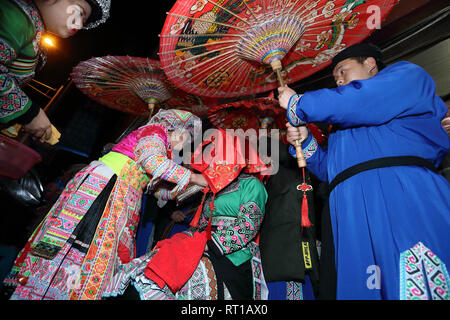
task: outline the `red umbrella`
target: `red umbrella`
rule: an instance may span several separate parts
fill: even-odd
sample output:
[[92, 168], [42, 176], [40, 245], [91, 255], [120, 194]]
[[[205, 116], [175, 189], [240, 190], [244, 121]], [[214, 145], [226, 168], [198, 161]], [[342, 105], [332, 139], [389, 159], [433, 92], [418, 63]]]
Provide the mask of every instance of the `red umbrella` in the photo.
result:
[[[266, 91], [300, 80], [329, 65], [336, 54], [346, 47], [362, 41], [375, 29], [372, 25], [373, 8], [378, 14], [379, 24], [399, 0], [228, 0], [178, 0], [168, 14], [161, 36], [160, 51], [161, 64], [168, 78], [177, 86], [188, 92], [211, 97], [227, 97], [247, 95]], [[296, 147], [299, 167], [307, 166], [298, 140]]]
[[[380, 24], [399, 0], [194, 0], [178, 0], [168, 14], [161, 36], [160, 49], [161, 64], [168, 78], [177, 86], [189, 92], [212, 97], [228, 97], [248, 95], [271, 90], [302, 79], [329, 65], [333, 57], [346, 47], [361, 42], [377, 27], [372, 24], [374, 13]], [[306, 164], [301, 147], [301, 141], [296, 141], [297, 160], [299, 167], [303, 168], [303, 178]], [[306, 192], [309, 187], [305, 182], [299, 187], [304, 193], [303, 201], [306, 202]], [[309, 220], [303, 225], [308, 226]], [[308, 216], [303, 211], [302, 216]]]
[[345, 48], [361, 41], [373, 31], [370, 24], [374, 12], [370, 6], [378, 6], [380, 23], [399, 0], [246, 0], [178, 0], [168, 14], [161, 36], [160, 53], [161, 64], [168, 78], [177, 86], [183, 90], [203, 96], [218, 97], [242, 96], [264, 92], [277, 88], [280, 84], [272, 71], [278, 71], [280, 82], [292, 83], [309, 76], [330, 64], [332, 57]]
[[[259, 128], [266, 129], [276, 129], [280, 130], [280, 138], [284, 138], [286, 132], [285, 122], [286, 124], [286, 114], [284, 109], [278, 107], [278, 101], [270, 96], [268, 97], [244, 100], [218, 105], [210, 108], [208, 114], [208, 118], [215, 127], [225, 129], [241, 129], [243, 130], [254, 129], [257, 133]], [[316, 124], [306, 124], [309, 130], [320, 144], [324, 143], [328, 137]]]
[[280, 129], [285, 127], [285, 111], [278, 107], [278, 101], [271, 97], [266, 97], [262, 98], [257, 98], [249, 100], [244, 100], [218, 105], [210, 108], [208, 114], [208, 118], [215, 127], [225, 129], [242, 129], [244, 130], [253, 129], [257, 130], [262, 127], [264, 128], [264, 120], [269, 118], [272, 123], [271, 127]]
[[161, 108], [179, 108], [195, 110], [206, 113], [205, 103], [217, 104], [217, 99], [205, 98], [200, 98], [176, 88], [166, 77], [157, 60], [126, 56], [107, 56], [103, 57], [96, 57], [80, 63], [73, 69], [72, 76], [74, 82], [80, 90], [94, 100], [105, 106], [128, 113], [142, 116], [152, 114], [155, 105]]

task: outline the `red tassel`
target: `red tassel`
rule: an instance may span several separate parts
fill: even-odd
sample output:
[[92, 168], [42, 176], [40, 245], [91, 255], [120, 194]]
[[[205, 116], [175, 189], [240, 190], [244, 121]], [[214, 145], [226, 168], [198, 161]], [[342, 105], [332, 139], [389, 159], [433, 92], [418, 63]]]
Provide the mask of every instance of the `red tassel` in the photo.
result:
[[202, 190], [204, 194], [202, 198], [202, 200], [197, 210], [190, 223], [190, 226], [193, 227], [197, 227], [199, 222], [200, 217], [202, 212], [203, 206], [204, 201], [205, 201], [206, 195], [209, 191], [209, 188], [207, 187]]
[[304, 227], [311, 227], [312, 225], [312, 224], [309, 219], [308, 204], [307, 199], [306, 192], [303, 193], [302, 207], [301, 226]]
[[215, 208], [214, 203], [215, 198], [215, 194], [213, 194], [213, 197], [211, 202], [209, 206], [210, 206], [210, 212], [208, 224], [206, 229], [207, 239], [207, 240], [211, 240], [212, 238], [211, 233], [211, 229], [212, 215]]

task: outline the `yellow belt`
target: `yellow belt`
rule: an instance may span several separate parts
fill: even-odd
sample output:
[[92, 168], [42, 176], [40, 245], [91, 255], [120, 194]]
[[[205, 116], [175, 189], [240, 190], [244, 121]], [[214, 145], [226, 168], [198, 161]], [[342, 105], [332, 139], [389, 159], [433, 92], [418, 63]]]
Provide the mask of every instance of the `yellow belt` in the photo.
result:
[[105, 155], [98, 160], [101, 161], [109, 166], [114, 172], [117, 176], [120, 176], [120, 173], [122, 169], [128, 161], [134, 161], [128, 157], [127, 156], [117, 152], [110, 152]]

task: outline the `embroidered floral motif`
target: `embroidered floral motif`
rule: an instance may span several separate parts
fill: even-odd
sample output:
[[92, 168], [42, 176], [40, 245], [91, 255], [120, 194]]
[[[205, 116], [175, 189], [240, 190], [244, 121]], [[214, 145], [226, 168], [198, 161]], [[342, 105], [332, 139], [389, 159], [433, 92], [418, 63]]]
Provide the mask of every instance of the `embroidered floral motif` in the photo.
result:
[[243, 248], [251, 241], [259, 229], [263, 214], [262, 211], [255, 202], [250, 201], [242, 205], [240, 209], [241, 214], [235, 221], [233, 224], [221, 232], [217, 232], [213, 234], [215, 242], [219, 244], [223, 252], [228, 253], [234, 252]]
[[302, 283], [298, 282], [291, 281], [287, 282], [286, 283], [286, 287], [287, 291], [286, 298], [288, 300], [303, 300], [303, 296]]
[[420, 242], [412, 248], [407, 250], [400, 255], [400, 300], [450, 300], [449, 286], [450, 280], [448, 272], [445, 265], [431, 250], [426, 247], [423, 243]]
[[300, 99], [301, 99], [302, 95], [296, 94], [290, 98], [290, 99], [288, 103], [287, 112], [289, 122], [294, 126], [298, 126], [304, 124], [305, 122], [300, 119], [297, 115], [297, 104]]
[[318, 145], [317, 140], [313, 137], [307, 146], [304, 148], [303, 149], [305, 159], [308, 159], [313, 156], [313, 154], [317, 151]]

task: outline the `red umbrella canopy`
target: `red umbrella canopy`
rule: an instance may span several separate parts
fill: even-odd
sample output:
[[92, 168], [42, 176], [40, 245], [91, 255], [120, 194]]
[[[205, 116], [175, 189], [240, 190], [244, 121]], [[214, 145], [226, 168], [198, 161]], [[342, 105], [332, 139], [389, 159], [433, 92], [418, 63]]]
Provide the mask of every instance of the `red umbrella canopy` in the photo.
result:
[[[233, 102], [220, 105], [210, 108], [208, 114], [208, 118], [215, 127], [223, 129], [241, 129], [245, 131], [249, 129], [253, 129], [258, 133], [260, 128], [269, 129], [278, 129], [280, 138], [286, 142], [286, 111], [278, 106], [278, 101], [271, 97], [265, 97]], [[306, 125], [313, 136], [315, 137], [319, 144], [323, 144], [327, 139], [327, 135], [316, 125], [311, 123]]]
[[332, 58], [344, 48], [362, 41], [374, 30], [377, 21], [381, 23], [398, 0], [207, 0], [178, 0], [168, 14], [162, 31], [159, 52], [162, 66], [168, 78], [177, 86], [183, 90], [203, 96], [218, 97], [229, 97], [249, 95], [272, 90], [278, 86], [277, 79], [273, 72], [281, 64], [283, 68], [282, 76], [288, 84], [302, 79], [329, 65]]
[[277, 128], [280, 129], [285, 128], [286, 117], [284, 109], [278, 107], [278, 101], [271, 97], [265, 97], [263, 98], [258, 98], [233, 102], [215, 106], [210, 108], [208, 114], [208, 118], [215, 127], [225, 129], [243, 129], [243, 130], [264, 128], [273, 129]]
[[200, 98], [176, 88], [167, 78], [161, 68], [159, 61], [146, 58], [123, 56], [107, 56], [103, 57], [96, 57], [80, 63], [74, 68], [71, 75], [75, 84], [81, 91], [92, 99], [105, 106], [128, 113], [144, 116], [150, 114], [149, 105], [156, 105], [160, 108], [173, 108], [194, 109], [206, 113], [205, 104], [217, 104], [217, 99]]

